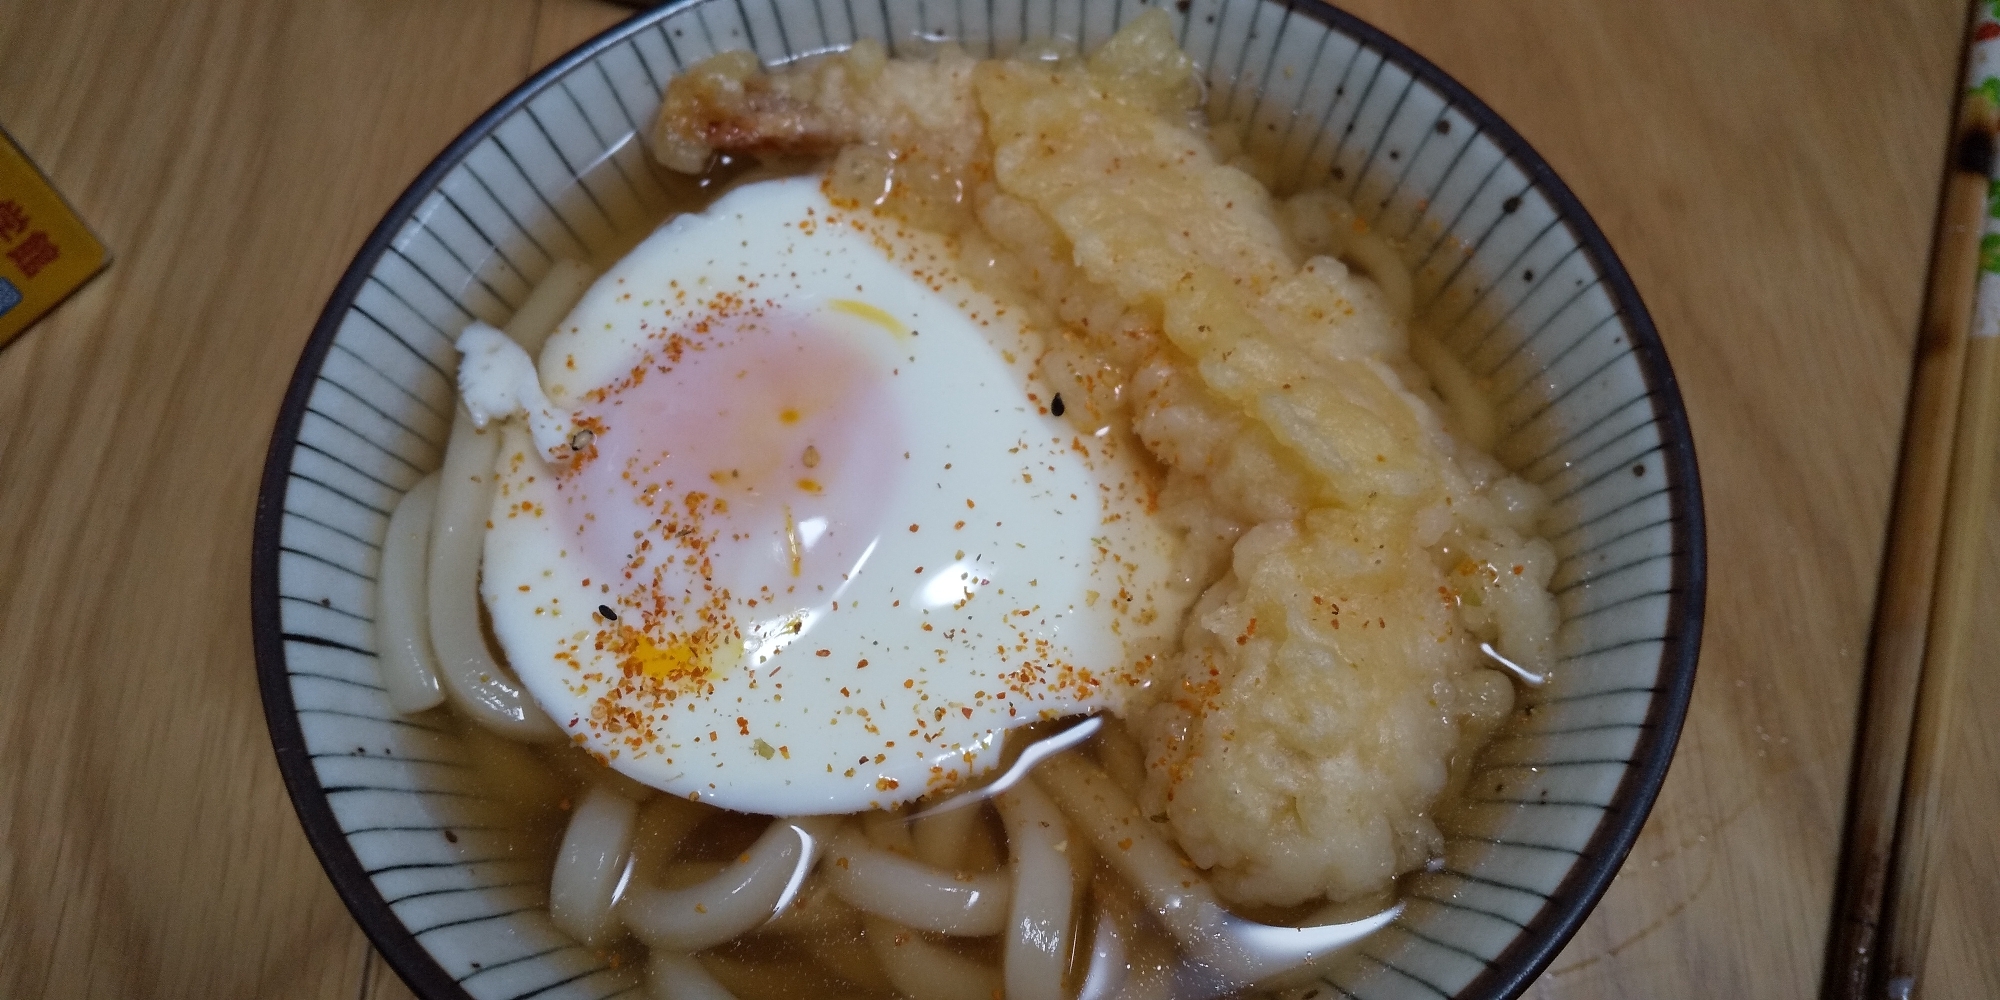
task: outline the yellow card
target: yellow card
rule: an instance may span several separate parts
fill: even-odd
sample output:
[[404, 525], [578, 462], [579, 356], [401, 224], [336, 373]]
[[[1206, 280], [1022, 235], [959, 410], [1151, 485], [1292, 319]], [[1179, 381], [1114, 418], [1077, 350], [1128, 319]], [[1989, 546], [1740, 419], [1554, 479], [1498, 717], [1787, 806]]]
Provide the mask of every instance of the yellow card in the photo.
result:
[[5, 132], [0, 130], [0, 347], [8, 342], [104, 268], [108, 261], [107, 251]]

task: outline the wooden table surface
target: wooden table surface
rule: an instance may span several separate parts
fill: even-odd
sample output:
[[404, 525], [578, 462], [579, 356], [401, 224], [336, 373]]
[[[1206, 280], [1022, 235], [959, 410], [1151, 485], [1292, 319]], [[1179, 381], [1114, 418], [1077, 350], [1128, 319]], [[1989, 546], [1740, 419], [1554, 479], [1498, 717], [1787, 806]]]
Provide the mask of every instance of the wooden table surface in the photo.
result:
[[[627, 12], [594, 0], [0, 0], [0, 119], [113, 248], [113, 268], [0, 355], [0, 997], [406, 997], [352, 921], [308, 848], [274, 765], [254, 678], [248, 611], [251, 518], [269, 431], [310, 325], [364, 236], [399, 192], [451, 137], [530, 72]], [[1348, 6], [1414, 46], [1483, 96], [1547, 157], [1595, 215], [1637, 280], [1678, 370], [1697, 440], [1711, 534], [1708, 632], [1692, 709], [1664, 791], [1623, 873], [1531, 997], [1811, 996], [1818, 987], [1858, 697], [1959, 54], [1964, 5], [1951, 0], [1615, 2], [1596, 0], [1354, 0]], [[1959, 720], [1948, 884], [1928, 967], [1935, 996], [1999, 996], [2000, 725], [1999, 616], [1992, 616]], [[1985, 598], [2000, 598], [2000, 545], [1987, 541]]]

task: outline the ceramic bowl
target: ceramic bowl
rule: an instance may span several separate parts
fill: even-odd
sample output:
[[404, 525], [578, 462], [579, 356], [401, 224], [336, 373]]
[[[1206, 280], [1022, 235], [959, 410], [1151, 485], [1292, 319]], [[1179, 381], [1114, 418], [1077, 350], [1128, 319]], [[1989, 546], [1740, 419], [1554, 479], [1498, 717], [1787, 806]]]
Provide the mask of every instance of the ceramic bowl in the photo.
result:
[[[1553, 499], [1548, 532], [1559, 553], [1560, 663], [1485, 757], [1472, 785], [1471, 827], [1450, 838], [1442, 867], [1407, 880], [1407, 910], [1316, 989], [1357, 998], [1514, 997], [1546, 966], [1604, 891], [1632, 844], [1664, 777], [1687, 708], [1699, 644], [1704, 588], [1702, 506], [1690, 433], [1666, 355], [1631, 281], [1585, 209], [1526, 142], [1466, 89], [1383, 32], [1316, 0], [1185, 0], [1167, 8], [1208, 79], [1211, 116], [1249, 122], [1250, 144], [1298, 176], [1332, 176], [1371, 223], [1415, 253], [1417, 297], [1445, 319], [1443, 339], [1494, 389], [1506, 431], [1498, 452]], [[439, 462], [452, 408], [453, 336], [473, 318], [502, 324], [554, 258], [590, 256], [659, 209], [661, 195], [638, 139], [671, 75], [718, 50], [747, 47], [771, 64], [872, 36], [898, 49], [953, 38], [980, 52], [1005, 52], [1023, 39], [1067, 38], [1090, 48], [1147, 7], [1136, 0], [689, 0], [639, 15], [553, 63], [480, 118], [418, 177], [364, 244], [310, 335], [272, 438], [255, 528], [253, 610], [260, 680], [276, 754], [306, 832], [340, 893], [382, 953], [419, 995], [438, 1000], [594, 999], [642, 989], [635, 970], [615, 968], [556, 929], [547, 915], [547, 872], [528, 871], [462, 784], [467, 750], [427, 720], [399, 718], [386, 701], [374, 664], [373, 587], [388, 514], [406, 489]]]

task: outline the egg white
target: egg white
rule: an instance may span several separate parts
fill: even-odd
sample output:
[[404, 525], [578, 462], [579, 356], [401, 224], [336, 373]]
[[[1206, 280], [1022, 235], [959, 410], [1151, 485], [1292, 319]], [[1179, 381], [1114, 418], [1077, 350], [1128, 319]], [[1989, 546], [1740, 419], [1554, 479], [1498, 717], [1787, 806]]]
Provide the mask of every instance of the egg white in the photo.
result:
[[[1148, 656], [1177, 631], [1188, 597], [1170, 578], [1176, 540], [1149, 508], [1145, 475], [1105, 437], [1087, 437], [1047, 411], [1051, 393], [1030, 375], [1038, 339], [947, 269], [938, 243], [827, 200], [814, 177], [753, 183], [722, 198], [707, 212], [672, 219], [598, 280], [545, 346], [538, 368], [549, 399], [598, 435], [575, 465], [544, 463], [521, 420], [505, 425], [481, 585], [495, 634], [526, 688], [575, 741], [624, 774], [660, 789], [750, 813], [837, 813], [908, 800], [993, 767], [1002, 731], [1045, 718], [1116, 708], [1144, 680]], [[660, 490], [662, 471], [730, 451], [705, 485], [684, 474]], [[635, 446], [660, 461], [627, 458], [622, 480], [587, 465]], [[646, 427], [646, 406], [701, 415], [701, 422]], [[797, 357], [738, 363], [768, 343]], [[779, 421], [765, 412], [795, 394], [805, 401]]]

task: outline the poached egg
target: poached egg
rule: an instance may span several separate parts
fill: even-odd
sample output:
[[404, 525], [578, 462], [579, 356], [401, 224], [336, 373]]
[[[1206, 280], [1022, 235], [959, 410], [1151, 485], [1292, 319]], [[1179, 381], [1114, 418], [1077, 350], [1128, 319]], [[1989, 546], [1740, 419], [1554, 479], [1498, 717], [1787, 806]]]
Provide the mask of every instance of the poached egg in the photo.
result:
[[833, 204], [814, 176], [746, 184], [701, 213], [671, 219], [598, 280], [541, 350], [537, 385], [488, 338], [460, 377], [464, 396], [493, 417], [521, 398], [504, 426], [480, 587], [496, 636], [525, 687], [574, 742], [616, 770], [655, 788], [739, 811], [789, 815], [849, 812], [903, 802], [959, 784], [997, 765], [1004, 731], [1037, 721], [1121, 707], [1177, 633], [1191, 592], [1172, 578], [1177, 539], [1155, 512], [1151, 478], [1115, 432], [1078, 433], [1033, 372], [1040, 337], [952, 271], [947, 246], [863, 209]]

